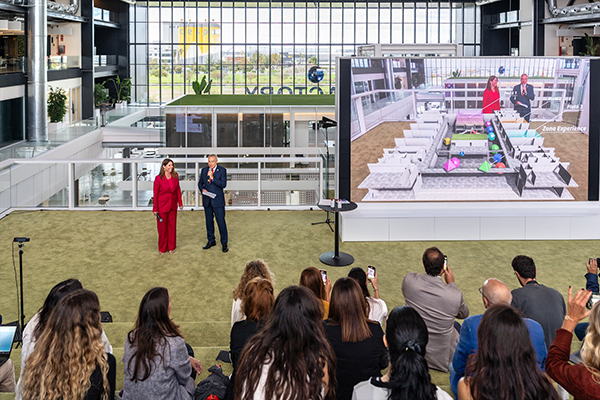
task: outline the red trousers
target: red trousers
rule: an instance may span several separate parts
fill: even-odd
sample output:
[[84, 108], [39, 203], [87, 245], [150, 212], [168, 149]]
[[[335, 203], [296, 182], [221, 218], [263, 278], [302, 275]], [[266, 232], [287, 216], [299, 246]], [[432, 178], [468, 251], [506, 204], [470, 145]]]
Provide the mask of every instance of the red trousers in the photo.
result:
[[177, 210], [173, 210], [166, 213], [158, 213], [164, 222], [160, 222], [157, 217], [158, 240], [158, 244], [159, 252], [163, 253], [167, 251], [171, 251], [175, 250], [176, 246], [176, 230], [177, 214]]

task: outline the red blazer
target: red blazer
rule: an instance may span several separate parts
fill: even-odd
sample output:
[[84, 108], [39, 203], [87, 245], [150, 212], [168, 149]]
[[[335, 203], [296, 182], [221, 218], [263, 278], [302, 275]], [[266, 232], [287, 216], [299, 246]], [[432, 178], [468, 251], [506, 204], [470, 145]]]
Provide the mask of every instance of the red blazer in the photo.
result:
[[500, 110], [500, 104], [499, 97], [500, 99], [500, 94], [499, 90], [495, 92], [490, 91], [492, 90], [485, 89], [483, 93], [483, 113], [492, 114], [494, 110]]
[[159, 174], [154, 181], [153, 212], [163, 213], [176, 210], [178, 205], [182, 207], [182, 197], [178, 177], [173, 175], [171, 179], [175, 180], [174, 190], [170, 189], [169, 181], [165, 177], [161, 178]]

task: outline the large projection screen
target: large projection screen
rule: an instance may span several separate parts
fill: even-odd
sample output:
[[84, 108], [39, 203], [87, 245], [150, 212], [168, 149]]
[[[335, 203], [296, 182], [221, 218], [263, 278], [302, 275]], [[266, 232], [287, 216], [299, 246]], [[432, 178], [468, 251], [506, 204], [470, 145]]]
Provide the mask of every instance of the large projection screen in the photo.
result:
[[468, 58], [412, 57], [392, 58], [353, 57], [338, 59], [337, 111], [338, 127], [338, 196], [359, 203], [359, 209], [387, 211], [414, 209], [451, 214], [453, 209], [471, 210], [484, 216], [491, 207], [501, 208], [504, 215], [527, 215], [530, 210], [546, 210], [549, 215], [559, 210], [562, 215], [598, 214], [600, 113], [591, 105], [600, 104], [600, 59], [578, 57], [532, 57], [528, 58], [488, 57]]

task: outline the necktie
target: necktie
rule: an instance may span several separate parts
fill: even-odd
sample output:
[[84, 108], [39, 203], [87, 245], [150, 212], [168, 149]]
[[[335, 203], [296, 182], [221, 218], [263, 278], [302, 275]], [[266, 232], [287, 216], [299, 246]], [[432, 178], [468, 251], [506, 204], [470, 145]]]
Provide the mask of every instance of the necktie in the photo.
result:
[[523, 96], [527, 95], [526, 94], [526, 88], [524, 85], [522, 91]]
[[[214, 168], [211, 168], [211, 173], [215, 174], [214, 173]], [[212, 181], [212, 177], [209, 178], [209, 183], [213, 182]]]

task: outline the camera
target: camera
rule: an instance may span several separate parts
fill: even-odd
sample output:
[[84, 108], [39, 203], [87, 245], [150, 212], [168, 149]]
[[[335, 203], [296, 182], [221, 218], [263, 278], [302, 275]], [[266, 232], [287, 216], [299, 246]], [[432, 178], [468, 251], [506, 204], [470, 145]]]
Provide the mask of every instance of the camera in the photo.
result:
[[22, 243], [31, 241], [29, 237], [15, 237], [13, 240], [13, 242]]
[[587, 309], [591, 309], [600, 299], [600, 293], [598, 292], [592, 292], [592, 294], [587, 303], [586, 306]]

